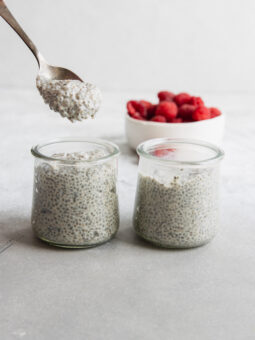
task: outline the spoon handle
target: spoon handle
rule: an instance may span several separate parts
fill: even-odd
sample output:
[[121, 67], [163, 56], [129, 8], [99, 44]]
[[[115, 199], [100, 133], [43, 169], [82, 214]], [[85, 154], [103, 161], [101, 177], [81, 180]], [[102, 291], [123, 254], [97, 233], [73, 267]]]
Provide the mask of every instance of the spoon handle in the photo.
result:
[[25, 43], [29, 48], [32, 52], [37, 60], [39, 66], [40, 68], [40, 64], [44, 63], [45, 61], [41, 54], [34, 44], [21, 27], [9, 10], [3, 0], [0, 0], [0, 16], [12, 27]]

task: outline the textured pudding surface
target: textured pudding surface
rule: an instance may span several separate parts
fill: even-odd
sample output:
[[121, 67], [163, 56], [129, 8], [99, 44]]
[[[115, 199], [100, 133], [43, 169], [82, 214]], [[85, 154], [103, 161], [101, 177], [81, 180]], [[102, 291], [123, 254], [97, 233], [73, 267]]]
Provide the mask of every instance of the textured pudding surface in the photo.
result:
[[42, 76], [38, 75], [36, 80], [36, 84], [38, 89], [46, 104], [53, 110], [60, 113], [61, 116], [67, 118], [72, 122], [76, 121], [80, 121], [94, 116], [99, 109], [102, 99], [100, 90], [94, 85], [77, 80], [50, 80]]
[[147, 240], [164, 247], [185, 248], [198, 246], [206, 243], [214, 237], [218, 228], [218, 189], [216, 168], [210, 168], [187, 175], [187, 177], [180, 176], [174, 176], [171, 182], [165, 180], [161, 181], [151, 177], [139, 174], [135, 208], [133, 221], [135, 230], [139, 235]]
[[78, 164], [74, 161], [81, 160], [91, 161], [97, 160], [105, 156], [104, 152], [99, 150], [81, 153], [59, 154], [51, 155], [56, 158], [69, 160], [69, 164], [54, 162], [39, 161], [35, 169], [35, 174], [32, 215], [32, 227], [36, 235], [43, 240], [60, 245], [67, 246], [91, 246], [102, 243], [108, 240], [117, 232], [119, 225], [119, 220], [118, 199], [116, 185], [116, 169], [114, 159], [100, 164]]

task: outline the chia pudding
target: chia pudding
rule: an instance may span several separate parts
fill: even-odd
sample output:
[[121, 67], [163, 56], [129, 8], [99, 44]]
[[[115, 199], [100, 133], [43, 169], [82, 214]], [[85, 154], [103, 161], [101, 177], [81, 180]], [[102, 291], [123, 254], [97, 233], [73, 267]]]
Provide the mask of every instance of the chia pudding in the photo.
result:
[[206, 143], [183, 140], [172, 140], [168, 138], [149, 140], [141, 144], [137, 150], [140, 157], [139, 166], [139, 172], [133, 221], [134, 228], [137, 234], [147, 240], [159, 246], [173, 248], [186, 248], [200, 246], [210, 241], [217, 232], [219, 224], [219, 161], [224, 156], [223, 152], [218, 148]]
[[164, 247], [193, 247], [204, 244], [212, 239], [216, 235], [218, 224], [218, 186], [213, 173], [215, 169], [208, 169], [196, 174], [192, 174], [189, 179], [182, 183], [178, 176], [174, 176], [173, 180], [169, 184], [164, 184], [153, 178], [140, 174], [138, 181], [138, 189], [134, 219], [134, 226], [137, 233], [146, 239]]
[[89, 117], [93, 117], [99, 109], [101, 102], [101, 93], [99, 89], [94, 85], [77, 80], [52, 80], [40, 75], [38, 75], [36, 79], [36, 84], [38, 89], [46, 104], [48, 104], [52, 110], [60, 113], [62, 117], [66, 117], [72, 122], [76, 121], [80, 121]]
[[111, 159], [104, 162], [94, 164], [93, 162], [102, 159], [108, 155], [102, 150], [95, 150], [93, 151], [53, 154], [54, 161], [48, 161], [43, 159], [37, 159], [35, 168], [32, 219], [32, 227], [37, 237], [52, 244], [69, 247], [88, 247], [103, 243], [107, 241], [113, 237], [117, 231], [119, 226], [119, 220], [118, 199], [116, 185], [116, 159]]

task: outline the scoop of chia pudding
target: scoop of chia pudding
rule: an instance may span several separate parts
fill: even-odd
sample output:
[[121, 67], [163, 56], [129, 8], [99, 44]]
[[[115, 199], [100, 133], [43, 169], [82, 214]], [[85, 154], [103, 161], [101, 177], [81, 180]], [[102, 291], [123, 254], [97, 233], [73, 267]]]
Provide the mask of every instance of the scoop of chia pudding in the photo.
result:
[[100, 159], [108, 155], [102, 150], [97, 150], [93, 151], [52, 154], [56, 160], [54, 162], [38, 159], [36, 164], [35, 171], [32, 218], [32, 226], [36, 235], [43, 240], [53, 244], [71, 247], [87, 247], [99, 244], [105, 242], [114, 236], [118, 229], [119, 225], [118, 197], [116, 187], [116, 166], [113, 159], [102, 163], [87, 163], [82, 161], [92, 161]]
[[48, 104], [52, 110], [59, 112], [62, 117], [66, 117], [72, 122], [76, 121], [80, 121], [89, 117], [93, 117], [99, 109], [102, 99], [100, 90], [94, 85], [77, 80], [52, 80], [40, 75], [38, 75], [36, 79], [36, 84], [38, 89], [46, 104]]
[[218, 197], [217, 168], [213, 167], [196, 170], [184, 169], [178, 169], [172, 178], [160, 177], [160, 172], [153, 177], [139, 173], [136, 201], [133, 221], [135, 230], [138, 235], [151, 242], [163, 247], [182, 248], [195, 247], [207, 243], [215, 236], [218, 226]]

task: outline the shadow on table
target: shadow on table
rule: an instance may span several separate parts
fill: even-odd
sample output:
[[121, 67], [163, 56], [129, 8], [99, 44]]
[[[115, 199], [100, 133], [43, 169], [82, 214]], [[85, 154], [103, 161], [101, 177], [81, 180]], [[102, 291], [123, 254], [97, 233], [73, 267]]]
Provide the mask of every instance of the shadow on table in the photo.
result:
[[[12, 247], [20, 244], [28, 247], [40, 249], [45, 249], [53, 251], [91, 250], [95, 248], [76, 248], [76, 249], [51, 246], [35, 237], [31, 228], [30, 218], [9, 216], [3, 217], [3, 215], [0, 219], [0, 255]], [[144, 248], [155, 251], [182, 251], [187, 250], [191, 251], [196, 248], [184, 249], [171, 249], [158, 247], [142, 239], [141, 237], [137, 236], [132, 226], [132, 222], [131, 218], [122, 218], [120, 228], [114, 239], [109, 242], [105, 244], [106, 247], [111, 245], [116, 246], [119, 242], [128, 245], [132, 247], [137, 247]], [[105, 246], [103, 244], [100, 248]]]
[[12, 216], [1, 216], [0, 221], [0, 255], [12, 247], [19, 244], [26, 245], [24, 246], [35, 248], [48, 249], [53, 251], [66, 250], [65, 248], [61, 248], [53, 247], [35, 237], [32, 230], [30, 221], [30, 217]]

